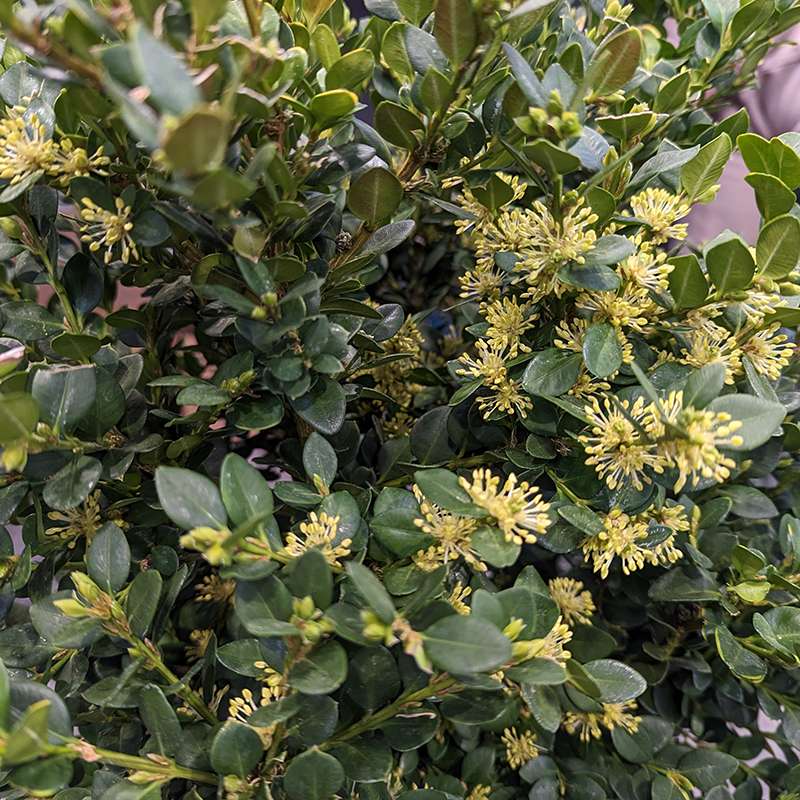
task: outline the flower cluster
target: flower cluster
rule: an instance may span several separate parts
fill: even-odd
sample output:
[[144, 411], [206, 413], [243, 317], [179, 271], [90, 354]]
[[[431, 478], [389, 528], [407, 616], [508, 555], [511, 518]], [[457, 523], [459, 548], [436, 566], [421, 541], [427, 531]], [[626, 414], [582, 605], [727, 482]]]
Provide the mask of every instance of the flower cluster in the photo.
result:
[[641, 396], [633, 402], [606, 397], [601, 405], [597, 397], [584, 409], [591, 426], [590, 432], [578, 437], [588, 456], [586, 463], [592, 465], [612, 490], [628, 480], [639, 490], [656, 475], [673, 468], [677, 473], [674, 489], [677, 493], [687, 482], [696, 487], [702, 479], [721, 482], [728, 478], [736, 462], [722, 451], [742, 446], [743, 440], [736, 432], [742, 423], [732, 419], [729, 413], [684, 406], [683, 391], [673, 391], [664, 401], [647, 404]]
[[[440, 797], [485, 800], [537, 798], [797, 797], [800, 676], [800, 364], [796, 358], [800, 317], [800, 134], [759, 137], [742, 110], [722, 117], [741, 88], [755, 83], [760, 59], [799, 20], [800, 0], [705, 2], [462, 0], [372, 2], [359, 20], [347, 0], [307, 2], [36, 3], [0, 1], [0, 792], [3, 797], [210, 798], [229, 800]], [[713, 200], [732, 154], [740, 155], [762, 222], [748, 241], [729, 229], [709, 242], [697, 241], [696, 206]], [[771, 758], [756, 760], [767, 734]]]
[[6, 109], [6, 116], [0, 119], [0, 178], [14, 185], [46, 175], [66, 186], [72, 178], [92, 174], [106, 175], [104, 168], [110, 164], [110, 159], [103, 154], [103, 147], [99, 148], [90, 156], [84, 148], [75, 146], [71, 139], [65, 138], [58, 142], [51, 137], [48, 127], [37, 112], [21, 106], [16, 106]]

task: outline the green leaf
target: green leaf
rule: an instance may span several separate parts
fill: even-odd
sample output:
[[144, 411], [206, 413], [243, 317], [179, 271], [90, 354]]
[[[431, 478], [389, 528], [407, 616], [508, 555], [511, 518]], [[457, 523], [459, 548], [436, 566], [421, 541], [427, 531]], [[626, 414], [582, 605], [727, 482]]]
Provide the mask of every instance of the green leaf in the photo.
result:
[[608, 323], [591, 324], [586, 333], [583, 345], [583, 356], [587, 367], [592, 374], [599, 378], [606, 377], [617, 371], [622, 364], [623, 353], [616, 329]]
[[683, 106], [686, 101], [691, 80], [691, 73], [687, 70], [678, 74], [661, 84], [653, 104], [653, 110], [657, 113], [668, 113], [676, 110]]
[[511, 643], [495, 626], [487, 622], [469, 617], [457, 615], [442, 619], [424, 630], [424, 649], [434, 666], [442, 670], [456, 674], [467, 674], [481, 672], [490, 672], [509, 660], [511, 655]]
[[732, 777], [739, 767], [739, 760], [729, 754], [708, 748], [703, 748], [689, 752], [682, 756], [678, 762], [677, 770], [684, 775], [699, 789], [707, 792], [717, 786], [723, 785]]
[[436, 0], [433, 32], [437, 42], [454, 67], [458, 68], [469, 59], [477, 43], [477, 23], [471, 0]]
[[796, 200], [794, 192], [787, 187], [779, 178], [765, 173], [749, 173], [744, 180], [753, 188], [760, 213], [766, 222], [787, 213], [793, 208]]
[[263, 393], [260, 399], [237, 404], [231, 413], [229, 419], [232, 424], [241, 429], [251, 431], [265, 430], [276, 426], [281, 422], [284, 412], [283, 404], [277, 396]]
[[359, 737], [334, 747], [331, 753], [340, 763], [348, 780], [367, 784], [380, 782], [388, 778], [393, 765], [393, 755], [391, 750], [385, 742], [378, 738]]
[[202, 105], [194, 108], [182, 117], [174, 126], [169, 128], [162, 145], [167, 161], [172, 168], [187, 175], [195, 175], [220, 166], [228, 144], [231, 123], [228, 115], [220, 108], [210, 105]]
[[40, 370], [35, 373], [32, 384], [31, 393], [39, 405], [40, 418], [53, 427], [55, 431], [70, 432], [89, 410], [95, 400], [96, 382], [95, 369], [92, 365], [79, 367], [61, 367]]
[[176, 398], [176, 402], [180, 405], [196, 405], [202, 407], [222, 405], [230, 402], [231, 396], [229, 392], [221, 388], [205, 382], [195, 382], [186, 387], [179, 392]]
[[97, 485], [102, 472], [102, 463], [96, 459], [88, 456], [81, 456], [71, 461], [52, 476], [45, 485], [42, 496], [46, 503], [53, 508], [64, 511], [74, 508], [82, 503]]
[[503, 533], [496, 528], [483, 526], [472, 535], [471, 542], [473, 548], [481, 559], [496, 567], [509, 567], [518, 560], [521, 549], [520, 545], [507, 541]]
[[718, 184], [732, 151], [732, 142], [727, 133], [723, 133], [702, 147], [695, 157], [684, 165], [681, 171], [681, 184], [686, 192], [690, 202], [694, 202], [710, 189]]
[[345, 780], [345, 773], [343, 767], [335, 757], [316, 748], [312, 748], [293, 758], [287, 767], [283, 782], [285, 790], [291, 800], [329, 800], [341, 787]]
[[767, 665], [761, 658], [740, 644], [738, 640], [724, 627], [720, 626], [715, 629], [715, 638], [717, 649], [720, 657], [737, 677], [755, 683], [760, 683], [765, 677], [767, 673]]
[[131, 564], [131, 553], [126, 537], [120, 528], [113, 523], [106, 523], [95, 535], [87, 552], [86, 559], [89, 576], [102, 588], [113, 593], [119, 591], [126, 583]]
[[370, 50], [363, 48], [358, 48], [347, 53], [330, 66], [326, 74], [325, 83], [326, 89], [356, 89], [371, 76], [374, 65], [374, 57]]
[[317, 647], [307, 655], [294, 664], [289, 673], [288, 680], [291, 687], [305, 694], [312, 695], [324, 695], [329, 694], [339, 688], [345, 680], [347, 673], [347, 655], [343, 647], [337, 642], [331, 640]]
[[341, 384], [327, 378], [320, 378], [309, 392], [292, 401], [292, 406], [299, 416], [322, 434], [332, 436], [340, 430], [344, 421], [346, 406], [346, 398]]
[[534, 354], [523, 375], [522, 387], [528, 394], [544, 396], [558, 396], [563, 394], [573, 387], [578, 378], [582, 365], [581, 354], [560, 350], [554, 347]]
[[162, 111], [177, 115], [183, 114], [200, 102], [201, 97], [198, 89], [174, 50], [153, 36], [144, 24], [139, 23], [133, 27], [130, 52], [142, 84], [148, 88], [150, 94], [149, 99]]
[[595, 243], [593, 247], [585, 256], [584, 266], [611, 265], [618, 263], [636, 252], [636, 245], [627, 237], [616, 234], [601, 236]]
[[670, 292], [678, 309], [683, 309], [697, 308], [704, 303], [708, 295], [709, 287], [705, 276], [698, 260], [694, 254], [670, 258], [669, 263], [674, 267], [668, 278]]
[[800, 220], [787, 214], [773, 219], [763, 226], [759, 234], [756, 247], [756, 261], [759, 273], [778, 281], [794, 270], [800, 260]]
[[523, 150], [529, 160], [545, 169], [551, 175], [564, 175], [580, 169], [581, 163], [580, 159], [573, 154], [544, 139], [540, 139], [524, 145]]
[[149, 684], [141, 690], [139, 709], [143, 723], [152, 737], [152, 742], [156, 752], [165, 755], [173, 755], [181, 739], [181, 727], [176, 714], [174, 710], [167, 700], [162, 690], [154, 684]]
[[724, 363], [720, 361], [707, 364], [698, 370], [693, 371], [687, 380], [683, 393], [683, 403], [684, 407], [704, 408], [718, 396], [723, 388], [727, 370]]
[[685, 794], [670, 778], [664, 775], [656, 775], [653, 781], [651, 789], [651, 800], [685, 800]]
[[561, 724], [563, 714], [559, 695], [557, 691], [548, 686], [529, 684], [521, 684], [521, 695], [537, 723], [547, 731], [555, 733]]
[[558, 514], [577, 529], [589, 536], [595, 536], [604, 530], [603, 522], [597, 514], [589, 509], [579, 506], [567, 505], [558, 507]]
[[740, 290], [748, 287], [755, 272], [755, 263], [748, 247], [740, 237], [730, 231], [726, 231], [706, 246], [704, 254], [708, 273], [720, 296], [734, 290]]
[[375, 612], [380, 619], [387, 624], [393, 622], [397, 613], [391, 598], [381, 582], [367, 567], [352, 561], [347, 563], [346, 570], [356, 589], [371, 610]]
[[[776, 177], [791, 190], [797, 189], [800, 184], [800, 156], [788, 145], [779, 138], [774, 138], [769, 141], [754, 133], [744, 133], [737, 137], [737, 145], [748, 168], [753, 172], [764, 173]], [[758, 0], [754, 0], [747, 5], [755, 5]]]
[[600, 659], [588, 663], [584, 665], [585, 670], [600, 690], [602, 703], [619, 703], [634, 699], [643, 693], [647, 688], [647, 682], [636, 670], [618, 661], [607, 659]]
[[266, 481], [259, 471], [239, 455], [230, 452], [223, 461], [220, 473], [220, 493], [226, 511], [234, 525], [243, 525], [254, 519], [265, 519], [273, 513], [273, 498], [272, 493]]
[[453, 456], [453, 451], [450, 445], [448, 426], [451, 411], [450, 407], [438, 407], [428, 411], [417, 420], [411, 433], [411, 450], [421, 464], [426, 465], [448, 460]]
[[369, 224], [374, 225], [388, 220], [397, 208], [403, 197], [403, 186], [393, 173], [382, 167], [373, 167], [362, 174], [352, 182], [348, 195], [348, 205], [355, 215]]
[[467, 493], [461, 486], [457, 475], [449, 470], [436, 468], [435, 469], [419, 470], [414, 473], [414, 478], [425, 497], [444, 509], [458, 515], [470, 517], [478, 517], [484, 515], [481, 509], [475, 506]]
[[615, 748], [621, 757], [627, 761], [636, 764], [642, 764], [652, 761], [657, 752], [661, 750], [673, 736], [673, 725], [665, 720], [650, 716], [644, 716], [640, 724], [638, 731], [634, 733], [630, 733], [620, 726], [615, 727], [610, 735]]
[[19, 392], [0, 395], [0, 445], [5, 445], [20, 439], [26, 439], [28, 434], [33, 431], [39, 418], [39, 410], [36, 401], [29, 395]]
[[758, 29], [773, 13], [775, 9], [775, 4], [773, 0], [753, 0], [742, 5], [735, 13], [730, 24], [730, 36], [732, 44], [737, 44]]
[[739, 0], [702, 0], [703, 5], [714, 26], [721, 35], [724, 32], [728, 24], [735, 14], [739, 7]]
[[314, 477], [318, 476], [326, 486], [330, 486], [335, 479], [338, 467], [338, 459], [335, 451], [331, 444], [317, 432], [312, 432], [304, 444], [302, 458], [304, 468], [309, 479], [313, 481]]
[[299, 597], [311, 596], [317, 608], [324, 610], [330, 606], [333, 596], [333, 576], [330, 566], [322, 553], [319, 549], [313, 548], [308, 550], [298, 559], [294, 562], [289, 584], [294, 596]]
[[205, 476], [183, 468], [160, 466], [156, 471], [155, 480], [159, 501], [165, 512], [176, 526], [184, 530], [204, 526], [220, 529], [227, 525], [227, 512], [221, 495], [215, 484]]
[[549, 95], [527, 61], [523, 58], [521, 54], [508, 43], [504, 42], [502, 47], [518, 85], [523, 94], [531, 106], [544, 108], [547, 104]]
[[439, 719], [436, 713], [427, 709], [421, 709], [405, 714], [399, 714], [382, 725], [380, 729], [384, 734], [393, 750], [400, 752], [409, 752], [417, 749], [428, 743], [435, 736], [439, 723]]
[[567, 676], [565, 668], [559, 663], [550, 659], [542, 658], [534, 658], [506, 671], [507, 676], [516, 682], [527, 685], [543, 686], [560, 685], [566, 682]]
[[147, 570], [138, 574], [129, 587], [125, 607], [131, 629], [136, 636], [144, 637], [151, 626], [160, 602], [163, 581], [160, 574], [155, 570]]
[[257, 581], [238, 581], [236, 588], [236, 600], [235, 607], [237, 616], [246, 630], [253, 635], [265, 637], [269, 636], [292, 635], [297, 633], [295, 626], [288, 622], [292, 612], [292, 597], [283, 582], [273, 575]]
[[253, 770], [260, 760], [263, 752], [263, 745], [260, 738], [254, 729], [249, 726], [233, 720], [228, 720], [216, 733], [212, 741], [209, 754], [212, 768], [220, 775], [234, 775], [240, 777], [245, 777]]
[[414, 131], [423, 129], [423, 124], [419, 117], [400, 104], [390, 101], [383, 101], [376, 107], [374, 123], [378, 132], [390, 143], [408, 150], [414, 149], [418, 143]]
[[587, 71], [587, 80], [597, 96], [608, 95], [620, 89], [632, 79], [639, 64], [642, 48], [641, 34], [637, 28], [628, 28], [606, 39], [597, 49], [593, 55]]
[[756, 613], [753, 617], [754, 627], [760, 636], [779, 652], [789, 657], [800, 658], [800, 608], [785, 606], [768, 610], [765, 614]]
[[33, 797], [49, 796], [68, 786], [73, 776], [73, 765], [71, 759], [64, 757], [48, 757], [29, 764], [22, 765], [12, 770], [8, 776], [9, 783], [16, 788], [25, 790], [26, 794]]
[[335, 89], [315, 95], [310, 102], [309, 107], [315, 119], [317, 128], [326, 128], [352, 113], [358, 101], [357, 97], [353, 92], [343, 89]]
[[742, 425], [733, 434], [742, 438], [742, 443], [740, 447], [730, 448], [745, 451], [752, 450], [766, 443], [778, 429], [786, 415], [786, 411], [782, 404], [769, 401], [750, 395], [735, 394], [718, 397], [709, 406], [711, 411], [728, 413], [733, 420], [741, 421]]

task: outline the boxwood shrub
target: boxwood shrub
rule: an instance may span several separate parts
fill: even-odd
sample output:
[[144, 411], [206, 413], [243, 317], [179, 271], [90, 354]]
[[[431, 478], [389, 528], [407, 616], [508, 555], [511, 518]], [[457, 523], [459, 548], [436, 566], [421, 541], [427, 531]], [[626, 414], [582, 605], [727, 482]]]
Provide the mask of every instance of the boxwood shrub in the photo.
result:
[[[70, 800], [327, 800], [556, 800], [747, 800], [800, 797], [800, 477], [796, 343], [800, 241], [800, 134], [757, 136], [736, 100], [775, 41], [800, 20], [793, 0], [608, 0], [369, 0], [366, 18], [356, 19], [340, 0], [157, 0], [44, 2], [0, 0], [0, 447], [0, 781], [4, 797]], [[708, 243], [687, 240], [691, 207], [714, 199], [724, 167], [737, 149], [762, 220], [755, 244], [728, 230]]]

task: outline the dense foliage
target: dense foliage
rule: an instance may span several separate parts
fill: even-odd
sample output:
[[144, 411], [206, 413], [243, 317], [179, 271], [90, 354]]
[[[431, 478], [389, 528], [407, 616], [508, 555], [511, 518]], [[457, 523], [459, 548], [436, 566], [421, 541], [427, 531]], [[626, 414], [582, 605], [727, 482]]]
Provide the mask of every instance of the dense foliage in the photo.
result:
[[[0, 157], [0, 524], [0, 775], [4, 797], [119, 800], [160, 797], [315, 800], [329, 798], [654, 800], [800, 798], [800, 438], [795, 343], [800, 275], [800, 133], [767, 140], [748, 132], [748, 114], [721, 112], [734, 93], [748, 85], [773, 39], [800, 20], [792, 0], [546, 3], [539, 0], [371, 0], [367, 19], [354, 21], [341, 0], [186, 0], [2, 2]], [[733, 148], [742, 153], [763, 220], [754, 248], [729, 231], [699, 249], [684, 242], [690, 207], [710, 200]]]

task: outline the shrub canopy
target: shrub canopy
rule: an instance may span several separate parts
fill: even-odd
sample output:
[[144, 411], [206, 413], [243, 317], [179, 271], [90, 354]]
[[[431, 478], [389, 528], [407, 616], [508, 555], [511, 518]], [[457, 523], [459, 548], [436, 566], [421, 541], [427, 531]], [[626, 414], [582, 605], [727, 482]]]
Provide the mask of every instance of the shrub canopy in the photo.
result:
[[[354, 21], [341, 0], [206, 0], [31, 4], [1, 0], [4, 46], [0, 79], [0, 524], [0, 650], [0, 780], [8, 797], [57, 795], [62, 800], [163, 798], [426, 800], [761, 798], [799, 798], [800, 508], [797, 365], [800, 133], [767, 140], [749, 132], [747, 112], [721, 113], [733, 93], [749, 85], [772, 40], [800, 20], [792, 0], [609, 3], [371, 0], [367, 19]], [[754, 248], [730, 230], [701, 247], [685, 243], [690, 207], [711, 200], [734, 147], [743, 157], [763, 220]]]

